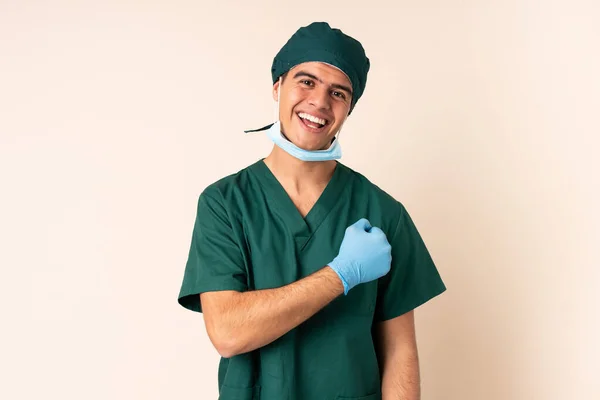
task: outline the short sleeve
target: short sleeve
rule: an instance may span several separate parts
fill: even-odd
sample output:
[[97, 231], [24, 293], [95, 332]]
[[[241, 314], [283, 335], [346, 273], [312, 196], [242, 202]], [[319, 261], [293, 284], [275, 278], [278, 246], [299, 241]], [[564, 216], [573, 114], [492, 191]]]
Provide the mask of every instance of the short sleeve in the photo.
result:
[[400, 217], [390, 242], [392, 249], [392, 262], [390, 272], [378, 280], [378, 290], [375, 320], [382, 321], [394, 318], [412, 310], [445, 291], [445, 286], [427, 248], [411, 218], [405, 208], [400, 204]]
[[209, 193], [205, 191], [199, 196], [197, 211], [188, 258], [185, 269], [183, 281], [178, 299], [179, 304], [192, 311], [202, 312], [200, 303], [199, 294], [204, 292], [226, 290], [245, 291], [247, 287], [246, 271], [244, 265], [241, 249], [235, 239], [234, 231], [227, 213], [222, 201], [217, 200], [218, 193]]

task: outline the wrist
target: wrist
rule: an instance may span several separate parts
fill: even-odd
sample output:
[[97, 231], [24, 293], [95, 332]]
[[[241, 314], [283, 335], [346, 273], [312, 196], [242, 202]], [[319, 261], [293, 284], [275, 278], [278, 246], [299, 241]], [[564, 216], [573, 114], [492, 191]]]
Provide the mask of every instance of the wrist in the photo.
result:
[[344, 295], [347, 295], [348, 292], [351, 288], [347, 281], [344, 277], [342, 273], [340, 271], [337, 264], [335, 260], [328, 264], [327, 266], [330, 270], [334, 272], [337, 279], [341, 284], [341, 288]]

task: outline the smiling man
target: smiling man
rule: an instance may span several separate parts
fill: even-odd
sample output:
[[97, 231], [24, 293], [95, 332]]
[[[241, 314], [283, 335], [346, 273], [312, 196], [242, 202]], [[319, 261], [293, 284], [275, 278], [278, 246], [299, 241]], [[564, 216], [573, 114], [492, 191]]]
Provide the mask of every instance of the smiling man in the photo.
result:
[[[287, 139], [302, 149], [311, 150], [319, 150], [326, 149], [330, 144], [334, 136], [340, 129], [348, 113], [352, 97], [351, 83], [343, 72], [336, 68], [320, 62], [306, 62], [292, 68], [290, 72], [285, 74], [291, 76], [287, 84], [283, 85], [278, 81], [274, 86], [274, 98], [281, 91], [281, 118], [285, 119], [284, 125]], [[326, 96], [322, 94], [315, 96], [314, 92], [325, 92]], [[286, 78], [282, 76], [281, 83]], [[312, 100], [307, 99], [312, 96]]]
[[325, 23], [315, 23], [299, 29], [276, 55], [272, 65], [273, 97], [277, 102], [278, 121], [255, 131], [265, 131], [275, 144], [270, 154], [252, 165], [207, 187], [200, 195], [191, 246], [178, 302], [190, 310], [202, 312], [209, 338], [222, 357], [218, 369], [219, 400], [416, 400], [421, 395], [413, 310], [445, 290], [445, 286], [418, 231], [403, 205], [358, 173], [337, 161], [341, 157], [340, 130], [364, 91], [370, 64], [361, 43]]

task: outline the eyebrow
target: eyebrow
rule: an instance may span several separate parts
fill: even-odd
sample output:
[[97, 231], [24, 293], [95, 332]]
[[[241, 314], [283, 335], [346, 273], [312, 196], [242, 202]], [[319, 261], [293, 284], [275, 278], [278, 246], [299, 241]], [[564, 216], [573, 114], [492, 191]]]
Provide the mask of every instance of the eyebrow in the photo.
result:
[[[304, 71], [299, 71], [294, 75], [294, 79], [298, 78], [299, 77], [308, 77], [321, 83], [325, 83], [322, 80], [317, 77], [316, 76]], [[329, 85], [331, 86], [330, 87], [346, 91], [348, 94], [352, 95], [352, 91], [350, 87], [344, 85], [333, 83]]]

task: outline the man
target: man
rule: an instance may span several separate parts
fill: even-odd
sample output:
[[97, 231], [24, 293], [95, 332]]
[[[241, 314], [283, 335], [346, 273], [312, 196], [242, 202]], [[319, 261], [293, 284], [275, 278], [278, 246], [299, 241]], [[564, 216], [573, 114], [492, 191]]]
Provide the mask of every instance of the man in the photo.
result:
[[268, 157], [207, 187], [200, 196], [191, 247], [178, 302], [190, 310], [203, 312], [208, 336], [222, 357], [218, 373], [220, 400], [323, 400], [346, 399], [375, 400], [418, 399], [420, 395], [418, 355], [415, 337], [413, 309], [446, 290], [426, 247], [404, 206], [356, 172], [335, 160], [340, 158], [339, 130], [363, 93], [370, 64], [361, 43], [324, 23], [314, 23], [297, 31], [275, 57], [272, 68], [273, 94], [278, 106], [278, 122], [263, 128], [275, 144]]

